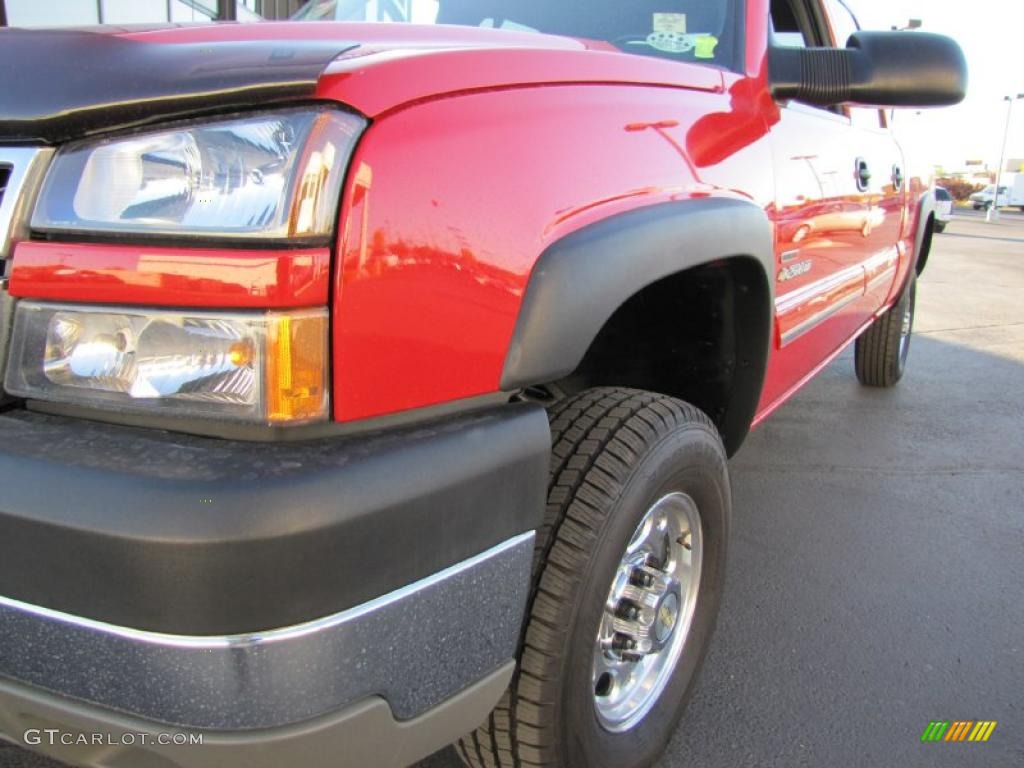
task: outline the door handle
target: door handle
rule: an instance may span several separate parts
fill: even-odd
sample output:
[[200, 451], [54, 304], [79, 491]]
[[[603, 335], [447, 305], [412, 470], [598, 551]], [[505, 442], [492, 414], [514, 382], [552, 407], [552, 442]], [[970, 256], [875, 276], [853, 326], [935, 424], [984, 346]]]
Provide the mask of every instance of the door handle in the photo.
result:
[[871, 177], [871, 173], [867, 161], [862, 158], [857, 158], [856, 163], [856, 171], [855, 176], [858, 190], [862, 192], [867, 191], [869, 187]]
[[898, 192], [902, 189], [904, 181], [904, 176], [901, 167], [898, 165], [894, 165], [892, 171], [892, 180], [894, 188], [894, 191]]

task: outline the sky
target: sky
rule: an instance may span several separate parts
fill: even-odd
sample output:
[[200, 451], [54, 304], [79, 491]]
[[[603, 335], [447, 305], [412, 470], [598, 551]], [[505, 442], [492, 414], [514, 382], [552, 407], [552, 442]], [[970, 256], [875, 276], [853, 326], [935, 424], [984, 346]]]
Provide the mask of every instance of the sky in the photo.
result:
[[[956, 107], [920, 111], [900, 110], [896, 115], [894, 126], [904, 148], [917, 162], [940, 165], [949, 170], [961, 169], [966, 160], [984, 160], [993, 171], [998, 163], [1007, 117], [1007, 104], [1002, 97], [1024, 93], [1024, 0], [846, 0], [864, 29], [887, 29], [894, 25], [905, 26], [910, 18], [922, 19], [922, 30], [949, 35], [959, 42], [967, 58], [969, 70], [969, 87], [967, 99]], [[1014, 102], [1006, 158], [1024, 158], [1024, 99]]]

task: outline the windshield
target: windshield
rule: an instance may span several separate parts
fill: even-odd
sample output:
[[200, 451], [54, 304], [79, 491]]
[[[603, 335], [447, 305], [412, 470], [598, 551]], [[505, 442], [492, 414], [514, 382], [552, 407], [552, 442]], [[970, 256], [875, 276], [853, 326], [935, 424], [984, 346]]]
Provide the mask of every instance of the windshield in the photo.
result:
[[408, 22], [422, 24], [447, 24], [546, 33], [608, 42], [627, 52], [672, 59], [734, 67], [736, 46], [740, 31], [738, 10], [741, 0], [562, 0], [550, 0], [311, 0], [292, 17], [296, 20], [364, 22]]

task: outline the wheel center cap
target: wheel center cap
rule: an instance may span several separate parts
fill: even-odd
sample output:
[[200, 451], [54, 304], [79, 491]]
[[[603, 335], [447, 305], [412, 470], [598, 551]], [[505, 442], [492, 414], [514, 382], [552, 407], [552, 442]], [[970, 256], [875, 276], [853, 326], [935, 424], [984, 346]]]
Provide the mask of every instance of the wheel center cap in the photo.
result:
[[653, 629], [656, 640], [660, 644], [664, 644], [672, 634], [678, 618], [680, 605], [679, 598], [676, 593], [670, 591], [661, 602], [658, 607]]

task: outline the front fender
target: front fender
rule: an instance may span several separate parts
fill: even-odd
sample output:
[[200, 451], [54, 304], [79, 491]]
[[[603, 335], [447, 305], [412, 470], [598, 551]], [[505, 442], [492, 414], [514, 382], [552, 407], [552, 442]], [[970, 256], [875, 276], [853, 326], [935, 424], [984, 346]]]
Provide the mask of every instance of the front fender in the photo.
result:
[[774, 274], [773, 230], [764, 210], [753, 203], [735, 199], [705, 198], [655, 205], [614, 216], [573, 233], [549, 247], [538, 260], [530, 276], [503, 368], [501, 388], [507, 391], [560, 380], [576, 370], [603, 327], [622, 305], [652, 283], [690, 269], [737, 257], [758, 263], [764, 283], [746, 294], [743, 326], [736, 340], [737, 358], [743, 361], [743, 376], [737, 378], [721, 429], [728, 444], [737, 446], [749, 428], [762, 388], [771, 340]]
[[657, 205], [620, 214], [573, 233], [549, 247], [538, 260], [530, 277], [503, 368], [501, 388], [506, 391], [556, 380], [574, 371], [602, 327], [625, 301], [645, 287], [665, 277], [704, 264], [735, 256], [753, 257], [761, 264], [770, 292], [773, 286], [774, 262], [771, 226], [764, 211], [753, 203], [732, 199], [705, 198]]

